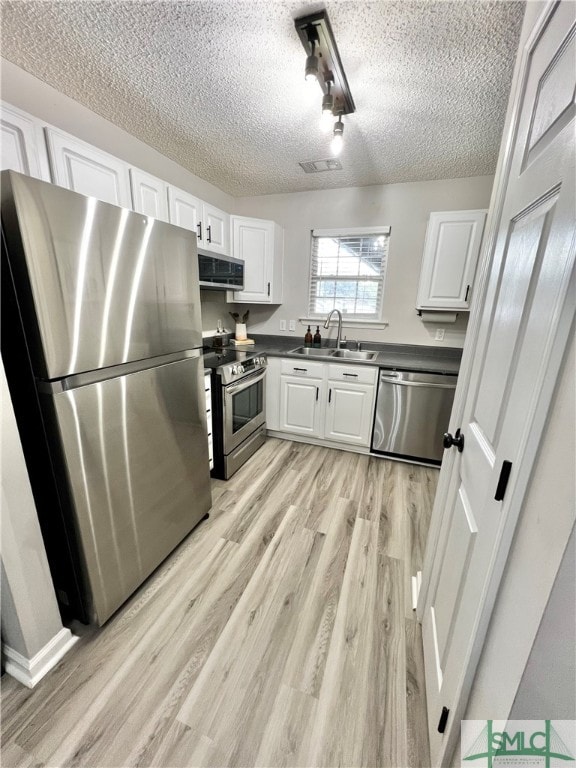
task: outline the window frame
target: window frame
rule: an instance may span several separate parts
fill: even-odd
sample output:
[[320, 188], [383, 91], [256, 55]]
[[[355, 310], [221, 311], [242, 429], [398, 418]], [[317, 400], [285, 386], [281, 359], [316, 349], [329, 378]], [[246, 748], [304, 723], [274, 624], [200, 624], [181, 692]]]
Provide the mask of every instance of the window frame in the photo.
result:
[[315, 229], [311, 231], [308, 289], [308, 317], [313, 320], [324, 318], [328, 312], [316, 312], [312, 310], [313, 299], [312, 290], [313, 280], [318, 280], [319, 275], [313, 273], [314, 263], [314, 239], [324, 237], [343, 239], [348, 238], [386, 235], [388, 239], [387, 248], [380, 275], [378, 279], [382, 283], [379, 291], [380, 301], [375, 314], [363, 314], [342, 312], [343, 319], [352, 322], [381, 323], [384, 306], [384, 295], [389, 257], [391, 226], [376, 226], [374, 227], [354, 227], [323, 229]]

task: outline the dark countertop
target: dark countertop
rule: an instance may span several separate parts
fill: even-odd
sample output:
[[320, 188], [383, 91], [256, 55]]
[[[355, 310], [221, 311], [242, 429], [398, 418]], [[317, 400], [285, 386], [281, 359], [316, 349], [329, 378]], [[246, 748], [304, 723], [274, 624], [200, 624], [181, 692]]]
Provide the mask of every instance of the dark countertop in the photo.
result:
[[[304, 345], [303, 341], [297, 337], [292, 337], [256, 334], [251, 334], [256, 343], [254, 347], [250, 347], [250, 352], [264, 353], [272, 357], [293, 357], [300, 360], [305, 359], [344, 364], [376, 366], [395, 370], [416, 371], [424, 371], [433, 373], [458, 374], [463, 349], [458, 348], [436, 347], [421, 345], [409, 345], [368, 342], [363, 343], [364, 350], [378, 351], [376, 358], [371, 361], [340, 359], [323, 356], [316, 358], [312, 355], [304, 357], [300, 355], [289, 355], [290, 351]], [[322, 346], [335, 347], [334, 343]]]

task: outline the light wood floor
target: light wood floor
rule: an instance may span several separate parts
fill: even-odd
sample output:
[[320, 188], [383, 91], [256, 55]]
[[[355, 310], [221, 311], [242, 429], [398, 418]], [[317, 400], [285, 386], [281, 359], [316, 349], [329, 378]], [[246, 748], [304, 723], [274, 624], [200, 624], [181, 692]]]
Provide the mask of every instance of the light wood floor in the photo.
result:
[[81, 641], [32, 692], [4, 675], [2, 714], [2, 766], [89, 766], [96, 768], [135, 766], [335, 766], [380, 768], [429, 765], [420, 631], [410, 608], [409, 576], [420, 568], [438, 471], [272, 438], [230, 482], [214, 481], [212, 517], [193, 533], [103, 629], [86, 631]]

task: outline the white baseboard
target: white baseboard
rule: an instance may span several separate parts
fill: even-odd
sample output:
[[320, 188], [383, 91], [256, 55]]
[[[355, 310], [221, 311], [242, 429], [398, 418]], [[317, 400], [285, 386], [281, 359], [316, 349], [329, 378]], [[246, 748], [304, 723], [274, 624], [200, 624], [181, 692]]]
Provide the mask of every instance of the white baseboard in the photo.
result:
[[2, 645], [2, 653], [5, 671], [20, 682], [29, 688], [33, 688], [60, 660], [80, 638], [72, 634], [70, 629], [62, 628], [42, 649], [29, 659], [5, 644]]

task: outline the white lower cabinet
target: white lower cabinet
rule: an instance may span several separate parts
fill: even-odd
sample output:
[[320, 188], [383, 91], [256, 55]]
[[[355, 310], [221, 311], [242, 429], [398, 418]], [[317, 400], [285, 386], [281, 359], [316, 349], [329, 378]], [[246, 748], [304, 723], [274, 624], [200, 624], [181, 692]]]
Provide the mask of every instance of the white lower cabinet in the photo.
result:
[[325, 415], [324, 439], [363, 446], [369, 445], [371, 433], [374, 402], [374, 385], [345, 383], [328, 381], [328, 400]]
[[297, 376], [282, 375], [282, 380], [280, 414], [280, 430], [294, 434], [305, 435], [312, 437], [320, 437], [322, 420], [320, 394], [324, 384], [323, 380], [314, 378], [304, 379]]
[[[370, 441], [376, 390], [377, 367], [359, 366], [281, 359], [280, 371], [276, 365], [269, 373], [267, 384], [267, 397], [268, 429], [300, 437], [307, 437], [326, 442], [368, 448]], [[280, 389], [279, 405], [276, 393]]]

